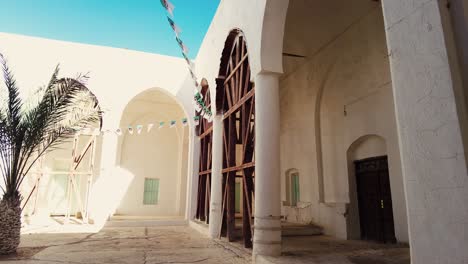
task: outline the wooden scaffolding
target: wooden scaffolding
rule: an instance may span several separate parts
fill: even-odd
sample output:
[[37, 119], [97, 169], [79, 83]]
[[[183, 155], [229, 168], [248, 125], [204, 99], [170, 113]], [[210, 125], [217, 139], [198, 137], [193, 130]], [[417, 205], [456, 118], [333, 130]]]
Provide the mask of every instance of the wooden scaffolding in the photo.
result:
[[[68, 175], [67, 185], [66, 202], [67, 204], [64, 223], [68, 223], [70, 220], [73, 203], [73, 199], [77, 201], [79, 210], [78, 212], [83, 221], [84, 225], [89, 223], [89, 206], [91, 190], [94, 176], [94, 168], [98, 134], [94, 133], [78, 133], [73, 137], [72, 157], [69, 171], [56, 171], [44, 172], [44, 157], [39, 159], [39, 170], [30, 173], [37, 176], [34, 184], [22, 207], [24, 209], [33, 196], [34, 201], [32, 215], [36, 213], [39, 194], [39, 189], [41, 180], [45, 173], [49, 175]], [[83, 200], [77, 181], [83, 176], [87, 177], [85, 195]], [[87, 156], [89, 159], [88, 170], [83, 172], [77, 170]], [[79, 147], [80, 136], [88, 136], [90, 137], [82, 149]]]
[[254, 183], [255, 161], [254, 155], [255, 135], [255, 92], [254, 85], [250, 80], [251, 76], [246, 41], [241, 31], [232, 31], [226, 42], [221, 61], [220, 72], [217, 82], [217, 101], [218, 111], [223, 113], [223, 124], [224, 128], [223, 139], [223, 200], [222, 204], [223, 220], [221, 235], [226, 236], [229, 241], [234, 241], [236, 237], [236, 216], [235, 212], [236, 186], [236, 178], [240, 182], [241, 212], [241, 227], [244, 246], [248, 248], [252, 248], [254, 206]]
[[[211, 188], [212, 150], [212, 142], [213, 130], [212, 123], [203, 118], [202, 117], [197, 128], [197, 135], [199, 136], [200, 144], [199, 171], [198, 189], [197, 202], [196, 219], [204, 222], [208, 224], [209, 223], [210, 201]], [[205, 105], [209, 108], [211, 107], [211, 102], [208, 84], [206, 81], [202, 80], [202, 93]], [[198, 112], [196, 116], [200, 116], [200, 112]]]

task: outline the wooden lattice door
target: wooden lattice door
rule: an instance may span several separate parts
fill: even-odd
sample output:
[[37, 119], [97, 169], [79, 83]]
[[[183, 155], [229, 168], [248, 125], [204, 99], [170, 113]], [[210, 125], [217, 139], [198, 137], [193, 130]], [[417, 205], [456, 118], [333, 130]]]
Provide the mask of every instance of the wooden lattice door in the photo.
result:
[[[197, 131], [200, 141], [199, 177], [198, 187], [197, 204], [196, 219], [209, 223], [210, 201], [211, 186], [212, 152], [212, 123], [201, 117], [200, 116], [199, 124], [197, 127]], [[210, 93], [207, 85], [203, 85], [201, 93], [203, 96], [204, 102], [207, 107], [211, 107]], [[199, 117], [200, 113], [196, 113]]]
[[[220, 75], [217, 81], [218, 86], [217, 95], [218, 105], [222, 106], [220, 110], [223, 114], [223, 124], [224, 128], [223, 139], [223, 214], [222, 235], [227, 236], [229, 241], [234, 241], [237, 236], [236, 230], [242, 230], [242, 236], [245, 247], [252, 248], [253, 226], [254, 173], [255, 169], [254, 154], [255, 97], [254, 86], [250, 79], [250, 69], [246, 42], [241, 32], [232, 32], [226, 44], [221, 64]], [[240, 191], [238, 196], [241, 200], [241, 219], [236, 220], [236, 182]]]

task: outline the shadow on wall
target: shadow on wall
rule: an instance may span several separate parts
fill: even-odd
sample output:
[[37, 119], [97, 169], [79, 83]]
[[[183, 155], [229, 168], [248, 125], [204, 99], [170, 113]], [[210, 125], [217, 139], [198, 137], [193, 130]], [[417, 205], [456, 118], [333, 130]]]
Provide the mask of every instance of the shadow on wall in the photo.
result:
[[[128, 188], [135, 176], [130, 172], [117, 166], [112, 172], [101, 177], [93, 184], [92, 195], [90, 198], [93, 202], [90, 209], [93, 214], [92, 217], [99, 229], [103, 227], [109, 215], [112, 215], [116, 210], [126, 193]], [[119, 174], [119, 177], [114, 176]]]

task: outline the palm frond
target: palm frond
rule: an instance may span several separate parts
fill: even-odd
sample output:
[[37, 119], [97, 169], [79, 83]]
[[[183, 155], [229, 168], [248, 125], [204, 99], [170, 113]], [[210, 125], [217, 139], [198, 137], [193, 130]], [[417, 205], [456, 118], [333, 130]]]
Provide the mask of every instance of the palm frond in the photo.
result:
[[0, 58], [6, 86], [8, 93], [8, 102], [5, 110], [0, 109], [0, 166], [5, 184], [4, 197], [19, 195], [19, 189], [24, 179], [37, 160], [43, 155], [76, 134], [76, 128], [88, 126], [98, 121], [102, 121], [102, 114], [99, 108], [97, 98], [88, 90], [84, 84], [88, 77], [80, 74], [77, 78], [58, 78], [59, 72], [59, 66], [55, 69], [47, 86], [42, 87], [33, 95], [38, 97], [34, 104], [30, 104], [25, 108], [19, 95], [15, 79], [2, 55]]

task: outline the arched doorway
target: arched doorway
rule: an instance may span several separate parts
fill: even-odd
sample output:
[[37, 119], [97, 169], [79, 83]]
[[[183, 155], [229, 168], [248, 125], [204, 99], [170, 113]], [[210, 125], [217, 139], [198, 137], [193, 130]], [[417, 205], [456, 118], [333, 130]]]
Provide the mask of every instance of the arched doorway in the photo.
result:
[[[223, 134], [223, 191], [222, 210], [223, 214], [222, 235], [227, 236], [229, 241], [234, 241], [238, 237], [242, 237], [245, 247], [252, 248], [253, 224], [254, 175], [255, 167], [254, 155], [255, 95], [254, 85], [250, 80], [251, 76], [246, 41], [243, 33], [239, 30], [233, 30], [229, 35], [222, 54], [219, 76], [217, 80], [217, 111], [223, 113]], [[236, 195], [237, 199], [238, 212], [236, 215]]]
[[[199, 123], [196, 129], [200, 142], [199, 170], [197, 203], [196, 218], [197, 220], [206, 222], [208, 225], [209, 221], [210, 204], [211, 184], [212, 152], [212, 145], [213, 129], [212, 122], [208, 122], [205, 118], [201, 117], [201, 109], [200, 112], [196, 112], [196, 116], [199, 116], [198, 121]], [[201, 83], [202, 87], [201, 96], [202, 94], [204, 103], [207, 108], [211, 108], [211, 97], [207, 81], [204, 78]]]
[[[185, 170], [187, 165], [187, 144], [189, 129], [181, 122], [186, 116], [183, 109], [172, 96], [159, 89], [150, 89], [136, 96], [129, 102], [124, 111], [120, 122], [121, 134], [119, 141], [118, 165], [119, 169], [115, 176], [122, 186], [123, 190], [121, 199], [114, 216], [127, 217], [182, 217], [185, 213], [187, 175]], [[175, 120], [175, 124], [170, 123]]]
[[387, 146], [384, 138], [374, 135], [367, 135], [360, 138], [353, 143], [347, 151], [350, 201], [348, 208], [347, 229], [349, 239], [359, 239], [383, 242], [396, 242], [393, 212], [392, 194], [390, 183], [390, 175], [388, 165]]

